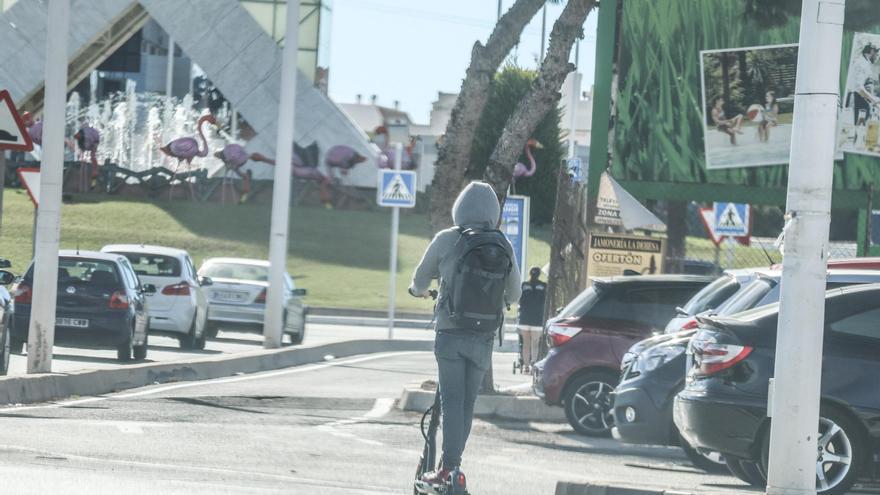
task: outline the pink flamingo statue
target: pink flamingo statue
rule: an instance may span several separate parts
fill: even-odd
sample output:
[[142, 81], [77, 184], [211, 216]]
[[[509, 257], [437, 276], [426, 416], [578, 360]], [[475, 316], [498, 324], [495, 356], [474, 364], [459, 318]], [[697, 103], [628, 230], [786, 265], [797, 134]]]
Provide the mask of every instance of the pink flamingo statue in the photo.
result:
[[[84, 192], [92, 186], [98, 174], [99, 168], [97, 157], [97, 149], [100, 142], [100, 134], [98, 130], [92, 127], [88, 123], [84, 123], [83, 125], [74, 136], [77, 146], [82, 154], [83, 160], [81, 164], [80, 188], [80, 192]], [[90, 157], [90, 163], [84, 160], [87, 153]]]
[[238, 144], [233, 143], [225, 145], [223, 150], [215, 152], [214, 156], [224, 162], [224, 172], [221, 195], [221, 202], [226, 203], [227, 187], [231, 186], [231, 182], [229, 178], [230, 174], [234, 174], [243, 179], [242, 193], [237, 202], [243, 202], [246, 198], [250, 190], [250, 174], [242, 173], [241, 168], [251, 157], [247, 152], [244, 147]]
[[[316, 181], [319, 183], [319, 197], [321, 202], [328, 208], [332, 208], [332, 196], [330, 192], [331, 179], [315, 167], [307, 166], [300, 156], [294, 152], [292, 160], [292, 176], [300, 179]], [[252, 160], [262, 162], [274, 166], [277, 162], [273, 159], [257, 153], [255, 153], [249, 156]]]
[[[177, 159], [177, 165], [172, 176], [170, 183], [169, 200], [173, 192], [173, 181], [176, 177], [181, 163], [186, 162], [187, 173], [190, 171], [192, 160], [196, 157], [206, 157], [208, 154], [208, 145], [203, 130], [203, 126], [206, 122], [217, 126], [217, 121], [213, 115], [207, 114], [198, 119], [197, 126], [198, 135], [205, 147], [199, 149], [199, 141], [193, 137], [182, 137], [173, 140], [159, 149], [166, 155]], [[192, 198], [196, 198], [191, 180], [187, 179]]]
[[343, 145], [336, 145], [329, 149], [325, 157], [325, 165], [331, 170], [339, 170], [342, 175], [347, 175], [348, 171], [358, 164], [366, 161], [366, 157], [362, 156], [349, 146]]
[[33, 143], [42, 146], [42, 133], [43, 125], [42, 121], [35, 121], [31, 112], [25, 111], [22, 115], [22, 119], [27, 131], [30, 136]]
[[524, 152], [529, 162], [529, 167], [520, 162], [515, 164], [512, 179], [512, 189], [515, 194], [515, 186], [517, 179], [524, 177], [531, 177], [535, 174], [537, 167], [536, 162], [531, 152], [531, 148], [539, 149], [543, 149], [543, 145], [534, 138], [530, 138], [527, 142]]

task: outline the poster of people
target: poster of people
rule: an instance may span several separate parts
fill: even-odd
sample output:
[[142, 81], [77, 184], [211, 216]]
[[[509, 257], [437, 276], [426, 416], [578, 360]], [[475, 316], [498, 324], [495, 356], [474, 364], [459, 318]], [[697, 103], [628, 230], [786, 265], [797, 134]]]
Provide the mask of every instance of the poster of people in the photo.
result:
[[880, 71], [878, 60], [880, 53], [880, 34], [856, 33], [854, 39], [848, 67], [847, 78], [841, 108], [838, 116], [837, 151], [876, 156], [880, 156], [880, 102], [878, 78]]
[[707, 170], [783, 164], [789, 161], [792, 116], [794, 99], [798, 49], [796, 44], [701, 51], [702, 90], [704, 119], [704, 138]]

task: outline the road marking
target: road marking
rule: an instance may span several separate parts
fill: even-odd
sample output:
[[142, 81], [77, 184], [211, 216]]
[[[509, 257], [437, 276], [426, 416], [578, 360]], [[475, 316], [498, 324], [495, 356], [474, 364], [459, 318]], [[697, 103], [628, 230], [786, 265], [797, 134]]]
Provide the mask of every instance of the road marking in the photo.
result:
[[126, 392], [94, 397], [30, 406], [13, 406], [0, 408], [0, 412], [6, 413], [42, 409], [67, 407], [114, 399], [125, 399], [157, 394], [173, 390], [202, 386], [223, 384], [262, 379], [321, 370], [328, 368], [393, 357], [424, 353], [424, 351], [409, 351], [405, 352], [391, 352], [375, 354], [361, 357], [336, 360], [323, 363], [299, 366], [276, 371], [259, 372], [246, 375], [182, 383], [164, 386], [157, 386], [151, 389], [134, 392]]
[[366, 422], [383, 417], [391, 411], [396, 401], [392, 398], [381, 398], [376, 400], [372, 409], [363, 415], [346, 419], [323, 424], [316, 426], [316, 429], [334, 436], [353, 440], [370, 445], [377, 446], [384, 446], [384, 443], [374, 440], [361, 438], [349, 432], [344, 432], [337, 429], [339, 427], [351, 425]]

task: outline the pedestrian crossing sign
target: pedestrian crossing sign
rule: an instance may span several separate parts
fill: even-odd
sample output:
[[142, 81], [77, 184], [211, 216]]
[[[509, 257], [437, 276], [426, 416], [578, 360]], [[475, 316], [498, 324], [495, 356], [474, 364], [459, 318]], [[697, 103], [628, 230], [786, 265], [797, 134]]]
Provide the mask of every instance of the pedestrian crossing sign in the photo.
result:
[[377, 190], [377, 202], [379, 206], [411, 208], [415, 206], [416, 200], [416, 173], [413, 171], [405, 171], [382, 169], [379, 174], [379, 178]]
[[750, 206], [747, 204], [723, 202], [716, 202], [714, 205], [714, 233], [719, 236], [740, 237], [748, 236], [750, 228]]

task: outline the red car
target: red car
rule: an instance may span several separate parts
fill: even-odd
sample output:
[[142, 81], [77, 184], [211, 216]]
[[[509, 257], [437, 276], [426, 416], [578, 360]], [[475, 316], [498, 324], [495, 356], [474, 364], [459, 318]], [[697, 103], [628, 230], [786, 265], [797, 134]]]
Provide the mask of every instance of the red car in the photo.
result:
[[594, 436], [608, 436], [613, 425], [612, 393], [619, 380], [621, 357], [635, 343], [661, 331], [674, 315], [677, 307], [683, 305], [697, 292], [712, 281], [713, 277], [685, 275], [657, 275], [620, 277], [593, 280], [592, 286], [577, 297], [547, 323], [546, 332], [550, 349], [546, 357], [533, 366], [533, 388], [535, 393], [549, 404], [563, 406], [569, 422], [578, 433]]

